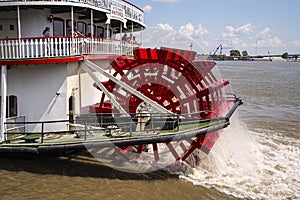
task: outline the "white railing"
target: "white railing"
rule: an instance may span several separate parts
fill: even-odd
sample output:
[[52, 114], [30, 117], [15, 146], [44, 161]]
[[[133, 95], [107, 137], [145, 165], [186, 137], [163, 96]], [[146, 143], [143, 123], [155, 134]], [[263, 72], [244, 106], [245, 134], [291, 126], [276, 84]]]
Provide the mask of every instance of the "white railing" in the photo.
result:
[[129, 56], [133, 55], [133, 49], [140, 45], [116, 40], [97, 37], [78, 37], [74, 38], [70, 37], [36, 37], [34, 38], [8, 39], [0, 39], [0, 60], [23, 59], [41, 58], [54, 57], [67, 57], [81, 55], [105, 55], [109, 54], [114, 55], [125, 55]]
[[[43, 1], [58, 2], [71, 2], [88, 4], [93, 6], [108, 10], [110, 10], [112, 4], [125, 10], [125, 15], [126, 17], [131, 19], [136, 20], [143, 23], [144, 21], [144, 11], [136, 6], [124, 0], [45, 0]], [[39, 1], [37, 0], [0, 0], [0, 2], [15, 2], [19, 1], [26, 2], [26, 1], [30, 2], [35, 1]]]

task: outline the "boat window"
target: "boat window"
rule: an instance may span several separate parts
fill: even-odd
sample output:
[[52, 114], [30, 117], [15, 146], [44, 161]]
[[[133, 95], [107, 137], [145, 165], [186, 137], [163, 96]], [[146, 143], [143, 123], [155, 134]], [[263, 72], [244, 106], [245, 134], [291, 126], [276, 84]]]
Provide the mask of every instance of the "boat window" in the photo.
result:
[[77, 23], [77, 27], [78, 31], [84, 35], [86, 35], [86, 23], [80, 21]]
[[64, 20], [60, 18], [54, 18], [53, 21], [53, 36], [64, 36]]
[[13, 117], [17, 116], [17, 97], [13, 95], [11, 95], [10, 97], [9, 95], [9, 100], [8, 104], [9, 106], [8, 105], [9, 113], [9, 117]]
[[[70, 19], [68, 20], [66, 20], [66, 31], [67, 35], [71, 35], [72, 27], [72, 23]], [[74, 29], [77, 29], [75, 27], [76, 23], [74, 20]]]
[[9, 30], [15, 30], [14, 25], [9, 25]]
[[[6, 97], [6, 116], [9, 117], [14, 117], [18, 115], [17, 104], [17, 97], [15, 95], [11, 95]], [[0, 95], [0, 101], [2, 97]], [[2, 108], [1, 109], [1, 104], [0, 107], [0, 112]]]
[[[91, 24], [88, 24], [87, 35], [87, 36], [91, 36], [92, 35], [91, 32]], [[96, 33], [95, 35], [96, 30], [96, 26], [94, 24], [93, 26], [93, 34], [95, 37]]]
[[100, 26], [97, 26], [97, 36], [100, 37], [104, 37], [104, 28]]
[[109, 38], [111, 37], [111, 30], [106, 28], [104, 32], [104, 37]]

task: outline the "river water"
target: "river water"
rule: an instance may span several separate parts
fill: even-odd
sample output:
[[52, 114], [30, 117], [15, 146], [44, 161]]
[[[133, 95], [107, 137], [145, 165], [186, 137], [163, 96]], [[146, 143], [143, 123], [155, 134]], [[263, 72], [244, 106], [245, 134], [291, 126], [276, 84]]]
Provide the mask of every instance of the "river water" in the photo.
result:
[[226, 79], [230, 79], [232, 91], [242, 97], [244, 105], [240, 106], [231, 120], [231, 125], [222, 132], [221, 136], [211, 152], [204, 160], [195, 167], [181, 171], [169, 169], [146, 174], [132, 174], [118, 171], [104, 166], [92, 158], [81, 156], [65, 158], [0, 158], [0, 199], [4, 200], [13, 199], [150, 199], [172, 199], [176, 200], [191, 199], [300, 199], [300, 62], [217, 62], [220, 74]]

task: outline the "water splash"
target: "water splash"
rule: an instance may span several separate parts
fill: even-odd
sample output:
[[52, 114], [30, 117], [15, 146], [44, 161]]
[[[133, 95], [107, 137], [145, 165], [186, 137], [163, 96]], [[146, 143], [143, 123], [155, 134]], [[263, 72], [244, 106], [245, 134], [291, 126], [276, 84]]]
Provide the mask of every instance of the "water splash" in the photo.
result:
[[238, 198], [257, 199], [300, 199], [300, 167], [300, 142], [295, 139], [271, 131], [261, 130], [249, 131], [245, 125], [239, 121], [238, 117], [236, 114], [232, 119], [232, 123], [223, 133], [208, 156], [192, 169], [187, 171], [184, 175], [180, 175], [181, 178], [191, 182], [196, 185], [200, 185], [209, 188], [214, 188], [226, 194], [234, 196]]

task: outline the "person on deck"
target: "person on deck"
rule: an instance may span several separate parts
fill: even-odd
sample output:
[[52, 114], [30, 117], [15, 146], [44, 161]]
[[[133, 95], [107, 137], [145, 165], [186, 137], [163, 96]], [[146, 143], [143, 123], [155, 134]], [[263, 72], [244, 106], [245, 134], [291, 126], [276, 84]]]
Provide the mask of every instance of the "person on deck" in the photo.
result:
[[49, 37], [50, 35], [50, 28], [48, 27], [46, 27], [42, 33], [44, 37]]

